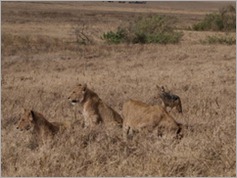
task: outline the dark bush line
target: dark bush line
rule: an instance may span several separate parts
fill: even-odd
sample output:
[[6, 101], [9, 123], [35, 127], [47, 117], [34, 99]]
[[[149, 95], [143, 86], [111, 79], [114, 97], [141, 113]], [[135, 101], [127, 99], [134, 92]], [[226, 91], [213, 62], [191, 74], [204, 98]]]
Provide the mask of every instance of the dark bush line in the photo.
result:
[[192, 26], [192, 29], [198, 31], [209, 31], [207, 30], [214, 31], [235, 31], [236, 29], [236, 9], [234, 6], [230, 5], [220, 9], [218, 13], [215, 13], [207, 14], [204, 19], [200, 22]]

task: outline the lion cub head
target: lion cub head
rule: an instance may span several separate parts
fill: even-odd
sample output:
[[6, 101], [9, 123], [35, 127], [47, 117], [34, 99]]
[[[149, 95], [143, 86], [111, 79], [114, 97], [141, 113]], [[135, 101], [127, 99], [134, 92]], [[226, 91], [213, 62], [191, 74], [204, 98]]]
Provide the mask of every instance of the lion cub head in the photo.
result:
[[87, 85], [85, 84], [81, 85], [83, 84], [78, 84], [73, 90], [69, 97], [68, 98], [68, 99], [72, 105], [74, 105], [78, 103], [82, 103], [84, 101], [87, 88]]
[[34, 126], [33, 115], [32, 111], [27, 109], [23, 109], [23, 113], [21, 114], [20, 119], [18, 123], [17, 129], [20, 129], [21, 131], [25, 130], [29, 130], [33, 128]]

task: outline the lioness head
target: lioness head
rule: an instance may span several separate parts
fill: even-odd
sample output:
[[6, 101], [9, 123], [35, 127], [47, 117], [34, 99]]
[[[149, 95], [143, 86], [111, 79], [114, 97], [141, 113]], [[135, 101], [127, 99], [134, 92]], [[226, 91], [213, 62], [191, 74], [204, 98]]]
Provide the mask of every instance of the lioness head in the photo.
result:
[[21, 115], [20, 119], [18, 123], [17, 129], [20, 129], [21, 131], [24, 130], [28, 130], [32, 128], [33, 128], [34, 125], [33, 120], [33, 111], [25, 109], [23, 109], [23, 113]]
[[69, 97], [68, 96], [68, 100], [72, 103], [70, 104], [75, 105], [77, 103], [82, 103], [85, 98], [85, 97], [87, 86], [86, 84], [78, 84], [73, 90]]

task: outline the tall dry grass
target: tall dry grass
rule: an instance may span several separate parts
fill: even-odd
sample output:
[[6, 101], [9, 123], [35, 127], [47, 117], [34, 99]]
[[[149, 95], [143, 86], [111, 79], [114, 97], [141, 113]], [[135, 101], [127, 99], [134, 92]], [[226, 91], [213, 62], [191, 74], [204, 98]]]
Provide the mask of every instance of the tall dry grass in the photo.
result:
[[[111, 55], [88, 58], [77, 56], [73, 53], [63, 54], [51, 54], [36, 56], [29, 59], [24, 59], [13, 57], [3, 61], [2, 114], [3, 114], [2, 127], [2, 170], [4, 176], [235, 176], [235, 131], [236, 127], [235, 120], [235, 75], [234, 58], [228, 58], [235, 54], [230, 52], [233, 47], [221, 46], [214, 48], [201, 45], [187, 48], [194, 53], [186, 53], [186, 57], [179, 54], [188, 46], [182, 48], [173, 46], [164, 47], [150, 46], [137, 46], [132, 49], [128, 49], [124, 46], [116, 47], [117, 51], [106, 51]], [[181, 97], [183, 105], [184, 115], [179, 115], [174, 109], [171, 113], [177, 121], [192, 127], [192, 130], [185, 130], [185, 136], [180, 142], [167, 139], [160, 139], [153, 135], [145, 135], [137, 133], [128, 145], [123, 142], [121, 130], [107, 130], [99, 127], [94, 130], [87, 130], [82, 127], [82, 116], [68, 103], [67, 98], [71, 88], [78, 82], [86, 82], [88, 86], [97, 92], [102, 99], [120, 113], [123, 102], [130, 98], [138, 99], [151, 104], [159, 102], [153, 98], [157, 93], [155, 84], [163, 84]], [[69, 122], [74, 126], [58, 137], [48, 146], [35, 148], [30, 139], [30, 133], [19, 132], [15, 127], [22, 107], [29, 107], [41, 112], [51, 121]], [[172, 54], [166, 54], [167, 49], [174, 49]], [[158, 56], [152, 56], [158, 48], [160, 52]], [[217, 57], [226, 50], [224, 57]], [[198, 53], [200, 58], [194, 58]], [[200, 55], [202, 50], [207, 51]], [[63, 58], [64, 54], [69, 58]]]

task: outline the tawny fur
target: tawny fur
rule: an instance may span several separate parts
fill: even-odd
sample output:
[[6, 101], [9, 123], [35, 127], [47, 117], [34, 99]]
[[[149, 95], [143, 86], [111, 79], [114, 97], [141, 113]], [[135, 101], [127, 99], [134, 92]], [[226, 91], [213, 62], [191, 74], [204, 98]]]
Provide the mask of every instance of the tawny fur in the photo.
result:
[[114, 110], [103, 102], [96, 93], [89, 89], [86, 85], [78, 84], [73, 90], [69, 97], [68, 98], [72, 105], [73, 104], [80, 104], [82, 107], [82, 114], [84, 118], [84, 123], [85, 127], [92, 127], [100, 123], [104, 123], [106, 125], [117, 125], [122, 127], [123, 120], [121, 116]]
[[170, 112], [173, 108], [176, 108], [179, 113], [182, 113], [182, 108], [181, 101], [180, 97], [174, 94], [173, 94], [170, 92], [165, 91], [165, 89], [162, 85], [160, 88], [157, 84], [157, 88], [159, 93], [158, 92], [158, 97], [154, 97], [157, 99], [161, 98], [160, 99], [162, 100], [164, 108], [167, 110], [168, 106], [169, 107], [171, 108]]
[[128, 101], [124, 103], [122, 112], [123, 112], [124, 119], [123, 126], [123, 136], [126, 141], [127, 139], [128, 133], [130, 133], [133, 131], [139, 131], [143, 129], [145, 129], [151, 131], [155, 129], [157, 129], [158, 133], [162, 135], [166, 133], [170, 133], [175, 135], [176, 137], [179, 133], [180, 135], [181, 128], [181, 124], [177, 123], [172, 116], [171, 117], [163, 107], [158, 105], [154, 105], [154, 106], [146, 104], [140, 101], [132, 100], [128, 100]]
[[39, 145], [44, 144], [45, 144], [48, 139], [52, 139], [54, 135], [58, 133], [60, 131], [58, 130], [63, 130], [66, 128], [65, 124], [57, 122], [52, 122], [52, 123], [45, 119], [45, 117], [40, 113], [32, 110], [24, 109], [18, 124], [17, 129], [24, 130], [31, 130], [33, 135], [33, 138]]

